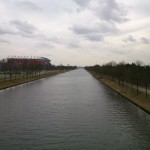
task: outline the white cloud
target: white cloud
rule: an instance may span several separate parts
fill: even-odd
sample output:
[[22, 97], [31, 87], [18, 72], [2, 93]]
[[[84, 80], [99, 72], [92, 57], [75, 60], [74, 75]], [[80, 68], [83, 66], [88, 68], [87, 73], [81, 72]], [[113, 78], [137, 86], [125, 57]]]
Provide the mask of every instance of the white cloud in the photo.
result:
[[124, 1], [120, 0], [63, 0], [59, 1], [53, 0], [43, 0], [45, 1], [37, 0], [4, 0], [0, 2], [0, 46], [1, 52], [0, 59], [8, 56], [9, 54], [14, 55], [42, 55], [52, 57], [52, 62], [56, 64], [70, 64], [87, 65], [93, 65], [96, 63], [102, 63], [113, 59], [117, 61], [123, 60], [128, 61], [135, 60], [139, 58], [149, 64], [149, 58], [150, 52], [148, 51], [150, 42], [149, 36], [150, 30], [149, 26], [150, 22], [149, 20], [150, 12], [150, 0], [128, 0]]

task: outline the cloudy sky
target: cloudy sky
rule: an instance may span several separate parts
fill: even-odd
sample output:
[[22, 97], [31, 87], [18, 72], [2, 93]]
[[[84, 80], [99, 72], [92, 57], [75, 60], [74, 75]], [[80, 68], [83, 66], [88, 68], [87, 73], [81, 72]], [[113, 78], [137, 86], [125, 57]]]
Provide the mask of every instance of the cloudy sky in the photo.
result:
[[51, 59], [53, 64], [57, 65], [61, 64], [68, 65], [66, 64], [75, 65], [90, 65], [101, 64], [113, 60], [117, 62], [121, 61], [132, 62], [139, 60], [143, 61], [146, 64], [150, 64], [150, 0], [0, 0], [0, 59], [10, 56], [43, 56]]

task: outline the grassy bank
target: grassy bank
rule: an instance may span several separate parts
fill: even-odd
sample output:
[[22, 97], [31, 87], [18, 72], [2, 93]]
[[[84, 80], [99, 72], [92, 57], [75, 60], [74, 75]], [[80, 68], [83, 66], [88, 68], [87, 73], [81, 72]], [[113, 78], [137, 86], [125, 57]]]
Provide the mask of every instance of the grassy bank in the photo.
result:
[[150, 113], [150, 96], [149, 94], [146, 98], [145, 93], [141, 92], [140, 91], [138, 95], [136, 91], [136, 90], [126, 86], [122, 86], [118, 84], [118, 83], [105, 78], [102, 78], [98, 75], [93, 72], [90, 72], [93, 76], [103, 83], [109, 87], [113, 90], [120, 94], [121, 95], [129, 100], [133, 103], [147, 112]]
[[4, 89], [18, 85], [34, 81], [35, 80], [36, 80], [49, 77], [52, 76], [62, 73], [67, 72], [65, 71], [55, 71], [53, 72], [49, 72], [49, 73], [36, 76], [28, 77], [21, 78], [12, 80], [13, 81], [6, 81], [0, 82], [0, 90]]

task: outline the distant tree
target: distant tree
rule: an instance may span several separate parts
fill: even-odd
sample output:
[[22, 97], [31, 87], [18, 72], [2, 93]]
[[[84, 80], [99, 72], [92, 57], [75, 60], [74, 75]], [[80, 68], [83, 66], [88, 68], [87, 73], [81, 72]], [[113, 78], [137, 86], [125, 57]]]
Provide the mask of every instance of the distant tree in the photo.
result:
[[148, 93], [147, 92], [150, 81], [150, 66], [145, 66], [143, 69], [143, 71], [142, 80], [145, 87], [145, 88], [146, 98]]
[[123, 62], [117, 63], [113, 61], [112, 61], [110, 62], [109, 62], [100, 66], [99, 65], [91, 66], [86, 66], [85, 68], [90, 71], [93, 71], [98, 74], [101, 75], [106, 78], [113, 80], [118, 80], [120, 85], [124, 85], [125, 82], [130, 83], [132, 86], [132, 90], [135, 84], [136, 88], [137, 94], [139, 94], [139, 86], [144, 86], [145, 88], [145, 92], [147, 97], [147, 90], [149, 86], [150, 82], [150, 66], [145, 66], [143, 65], [144, 63], [140, 61], [136, 61], [136, 62], [131, 64]]

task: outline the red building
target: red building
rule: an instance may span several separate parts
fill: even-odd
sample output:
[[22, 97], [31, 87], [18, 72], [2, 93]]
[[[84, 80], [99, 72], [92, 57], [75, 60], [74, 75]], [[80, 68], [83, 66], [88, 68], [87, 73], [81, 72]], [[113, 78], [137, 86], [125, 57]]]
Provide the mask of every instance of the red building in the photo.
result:
[[7, 63], [14, 65], [24, 65], [28, 64], [33, 65], [31, 64], [39, 65], [37, 64], [42, 65], [50, 65], [51, 60], [49, 60], [49, 59], [44, 57], [34, 58], [29, 58], [25, 57], [27, 58], [23, 57], [22, 58], [20, 57], [12, 57], [4, 59], [3, 58], [2, 62]]

